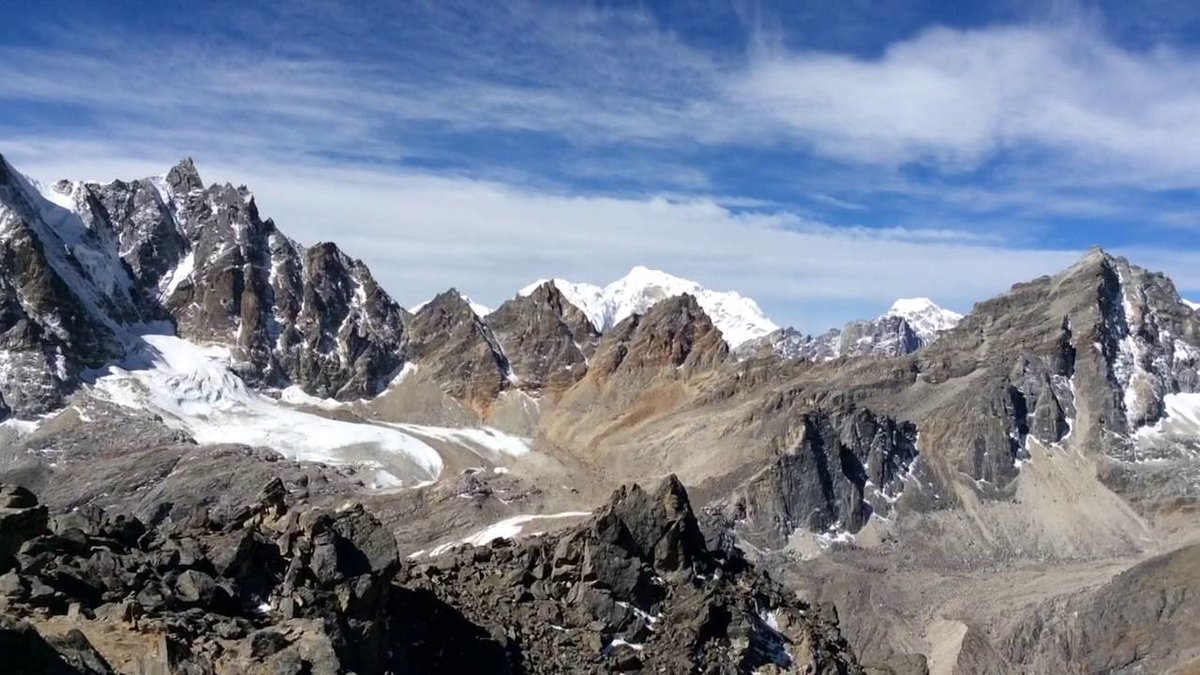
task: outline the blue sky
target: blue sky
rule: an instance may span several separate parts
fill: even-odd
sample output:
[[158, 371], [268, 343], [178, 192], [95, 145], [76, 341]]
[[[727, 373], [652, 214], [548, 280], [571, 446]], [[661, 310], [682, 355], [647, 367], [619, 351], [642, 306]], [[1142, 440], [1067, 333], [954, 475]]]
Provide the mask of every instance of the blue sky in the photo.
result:
[[1186, 295], [1200, 298], [1200, 5], [1166, 0], [1139, 3], [719, 2], [684, 3], [276, 3], [287, 7], [245, 7], [243, 3], [55, 3], [9, 7], [0, 34], [0, 150], [20, 169], [44, 181], [65, 177], [106, 181], [162, 173], [182, 156], [194, 156], [206, 180], [249, 184], [262, 212], [303, 243], [332, 239], [368, 263], [401, 304], [415, 304], [451, 284], [493, 306], [533, 279], [554, 276], [603, 284], [641, 263], [754, 297], [775, 321], [814, 330], [883, 311], [896, 296], [924, 295], [959, 311], [1015, 282], [1062, 268], [1095, 243], [1171, 275]]

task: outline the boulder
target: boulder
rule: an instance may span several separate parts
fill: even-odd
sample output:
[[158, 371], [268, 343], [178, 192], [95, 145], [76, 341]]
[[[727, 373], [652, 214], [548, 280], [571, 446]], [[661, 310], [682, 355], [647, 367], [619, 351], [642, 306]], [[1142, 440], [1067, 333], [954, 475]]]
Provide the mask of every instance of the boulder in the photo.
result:
[[0, 506], [0, 573], [11, 569], [16, 562], [16, 555], [28, 541], [47, 532], [48, 521], [48, 512], [45, 506], [38, 506], [36, 496], [21, 487], [0, 484], [0, 503], [6, 506]]
[[115, 672], [79, 630], [73, 630], [61, 637], [46, 639], [29, 623], [0, 616], [0, 651], [5, 672], [18, 673], [25, 675], [109, 675]]
[[36, 495], [24, 487], [6, 484], [0, 484], [0, 509], [23, 509], [35, 507], [39, 504]]

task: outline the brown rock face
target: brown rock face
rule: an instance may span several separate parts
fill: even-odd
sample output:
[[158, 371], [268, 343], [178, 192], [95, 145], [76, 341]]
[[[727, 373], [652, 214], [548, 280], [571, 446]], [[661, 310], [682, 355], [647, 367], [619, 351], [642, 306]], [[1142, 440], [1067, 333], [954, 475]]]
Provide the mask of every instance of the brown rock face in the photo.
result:
[[607, 378], [618, 372], [629, 374], [652, 374], [672, 368], [690, 372], [719, 365], [729, 358], [729, 350], [721, 335], [693, 297], [685, 294], [656, 303], [645, 315], [633, 315], [613, 328], [602, 341], [592, 361], [592, 371], [597, 378]]
[[528, 296], [519, 296], [506, 302], [486, 317], [486, 321], [502, 347], [521, 389], [535, 393], [545, 392], [555, 394], [571, 386], [587, 373], [588, 356], [594, 352], [601, 338], [582, 311], [570, 304], [552, 282], [546, 282]]
[[485, 414], [498, 395], [512, 386], [510, 365], [499, 343], [489, 327], [480, 319], [457, 291], [452, 289], [438, 295], [415, 314], [407, 326], [412, 359], [431, 371], [433, 377], [449, 395], [465, 402], [478, 413]]

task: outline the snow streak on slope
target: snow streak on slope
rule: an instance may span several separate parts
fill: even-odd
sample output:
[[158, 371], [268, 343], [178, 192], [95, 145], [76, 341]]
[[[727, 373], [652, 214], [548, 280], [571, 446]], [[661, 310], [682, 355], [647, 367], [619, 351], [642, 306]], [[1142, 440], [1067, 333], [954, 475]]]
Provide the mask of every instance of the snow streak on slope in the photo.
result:
[[484, 546], [496, 539], [504, 538], [513, 539], [520, 535], [527, 524], [534, 521], [543, 520], [554, 520], [570, 518], [579, 518], [593, 515], [589, 511], [571, 511], [552, 514], [539, 514], [515, 516], [493, 524], [475, 533], [464, 538], [439, 545], [428, 551], [419, 551], [412, 554], [408, 558], [416, 558], [426, 554], [431, 557], [438, 556], [459, 545]]
[[388, 425], [420, 437], [458, 444], [467, 448], [482, 458], [495, 463], [506, 457], [518, 457], [532, 452], [527, 440], [489, 427], [473, 428], [454, 428], [404, 423], [386, 423]]
[[184, 340], [168, 335], [143, 335], [124, 364], [111, 367], [95, 381], [95, 390], [116, 404], [157, 413], [172, 426], [183, 429], [199, 443], [237, 443], [267, 446], [290, 458], [334, 464], [361, 463], [377, 469], [376, 485], [383, 488], [401, 482], [406, 485], [436, 479], [442, 470], [442, 459], [431, 446], [399, 430], [370, 424], [339, 421], [288, 408], [253, 391], [229, 369], [230, 357], [228, 350], [218, 347], [202, 348]]
[[[643, 314], [654, 304], [667, 298], [687, 294], [693, 295], [720, 331], [729, 345], [734, 346], [777, 330], [778, 326], [768, 319], [754, 301], [733, 291], [723, 292], [707, 290], [696, 282], [639, 266], [633, 268], [626, 276], [603, 287], [554, 279], [554, 284], [572, 304], [580, 308], [599, 331], [607, 330], [633, 314]], [[530, 295], [547, 280], [540, 280], [520, 290], [519, 295]]]
[[939, 307], [927, 298], [903, 298], [897, 300], [883, 316], [898, 316], [904, 318], [924, 344], [930, 343], [939, 333], [954, 327], [964, 317], [960, 314]]

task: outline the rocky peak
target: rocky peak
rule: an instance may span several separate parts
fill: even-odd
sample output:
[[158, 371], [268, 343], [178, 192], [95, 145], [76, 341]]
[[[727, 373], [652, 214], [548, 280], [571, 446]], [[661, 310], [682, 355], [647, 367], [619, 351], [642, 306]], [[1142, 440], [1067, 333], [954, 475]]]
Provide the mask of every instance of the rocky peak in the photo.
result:
[[129, 326], [143, 319], [132, 275], [120, 256], [118, 238], [106, 222], [96, 216], [101, 207], [85, 192], [72, 187], [67, 194], [42, 190], [2, 160], [3, 168], [0, 184], [0, 355], [0, 399], [10, 411], [21, 416], [39, 415], [60, 406], [64, 395], [78, 384], [78, 373], [124, 354], [123, 338]]
[[685, 294], [661, 301], [652, 306], [645, 315], [634, 315], [617, 325], [603, 339], [593, 361], [593, 369], [601, 378], [619, 370], [629, 372], [658, 373], [670, 368], [689, 371], [716, 366], [729, 356], [729, 348], [719, 332], [693, 295]]
[[662, 481], [653, 493], [647, 493], [640, 485], [624, 486], [614, 492], [608, 505], [599, 512], [594, 521], [593, 530], [598, 540], [624, 549], [627, 554], [632, 555], [652, 566], [654, 570], [664, 574], [689, 573], [698, 565], [703, 569], [710, 564], [704, 538], [692, 509], [686, 490], [673, 473]]
[[[283, 234], [271, 219], [263, 220], [249, 189], [227, 183], [204, 186], [193, 162], [187, 158], [167, 173], [165, 191], [153, 178], [135, 182], [134, 208], [109, 209], [121, 233], [126, 257], [136, 261], [148, 293], [157, 294], [184, 338], [229, 344], [244, 367], [241, 373], [252, 382], [276, 386], [295, 384], [314, 396], [350, 399], [374, 395], [404, 363], [405, 341], [401, 309], [381, 290], [364, 264], [343, 254], [335, 245], [323, 242], [307, 250]], [[128, 203], [128, 198], [111, 185], [99, 188], [108, 202]]]
[[902, 318], [919, 339], [922, 346], [932, 343], [939, 334], [953, 327], [962, 319], [962, 315], [939, 307], [928, 298], [903, 298], [896, 300], [889, 309], [879, 320], [891, 317]]
[[[619, 488], [590, 521], [567, 531], [517, 542], [499, 539], [482, 548], [460, 548], [401, 573], [405, 586], [440, 597], [470, 621], [502, 631], [522, 648], [508, 660], [509, 672], [547, 673], [566, 672], [807, 672], [858, 673], [860, 667], [826, 613], [800, 602], [752, 566], [736, 551], [708, 551], [684, 489], [673, 475], [651, 491], [634, 484]], [[453, 649], [429, 664], [429, 672], [451, 671]], [[430, 629], [424, 629], [430, 652], [443, 641]]]
[[473, 322], [478, 319], [469, 302], [456, 288], [451, 288], [440, 293], [430, 300], [422, 305], [414, 312], [414, 316], [424, 316], [426, 322], [439, 325], [448, 328], [457, 324], [467, 322]]
[[[696, 282], [642, 266], [634, 266], [627, 275], [603, 287], [557, 279], [552, 282], [576, 307], [580, 308], [598, 330], [607, 332], [633, 314], [646, 314], [657, 302], [687, 294], [694, 296], [720, 330], [731, 347], [775, 330], [777, 326], [766, 317], [754, 301], [735, 292], [710, 291]], [[544, 280], [533, 283], [520, 291], [519, 295], [528, 295], [544, 284]]]
[[276, 304], [272, 317], [279, 332], [275, 340], [275, 352], [283, 370], [306, 385], [306, 390], [315, 395], [345, 400], [371, 396], [384, 388], [389, 377], [404, 365], [407, 354], [407, 342], [401, 308], [385, 293], [363, 263], [346, 255], [333, 243], [320, 243], [304, 251], [299, 283], [290, 279], [297, 273], [291, 242], [279, 235], [268, 242], [272, 259], [282, 262], [273, 266], [272, 296]]
[[407, 329], [412, 357], [430, 372], [446, 393], [466, 403], [479, 414], [485, 415], [498, 394], [512, 385], [515, 379], [503, 349], [489, 326], [480, 319], [463, 296], [456, 289], [449, 289], [422, 306], [408, 322]]
[[104, 220], [110, 223], [119, 238], [122, 257], [129, 266], [142, 289], [147, 301], [157, 304], [161, 295], [160, 285], [164, 278], [186, 254], [189, 244], [177, 225], [171, 210], [169, 198], [151, 178], [127, 182], [118, 180], [106, 185], [89, 184], [86, 188], [101, 207]]
[[172, 193], [181, 197], [186, 197], [194, 191], [204, 191], [204, 185], [192, 158], [188, 157], [183, 159], [168, 171], [165, 178], [166, 183], [171, 189]]
[[559, 392], [578, 381], [587, 372], [588, 356], [594, 352], [599, 340], [599, 334], [585, 315], [567, 300], [552, 282], [547, 282], [528, 295], [518, 296], [506, 302], [487, 316], [486, 323], [493, 331], [508, 359], [517, 382], [523, 390]]
[[230, 346], [241, 375], [252, 384], [274, 386], [297, 385], [312, 395], [350, 399], [376, 394], [403, 364], [406, 353], [403, 312], [376, 284], [365, 266], [326, 243], [308, 250], [286, 237], [271, 220], [263, 220], [249, 190], [226, 183], [205, 187], [193, 162], [186, 158], [162, 177], [100, 184], [67, 183], [46, 196], [4, 163], [5, 182], [0, 183], [0, 223], [6, 233], [0, 246], [7, 260], [0, 283], [1, 331], [21, 353], [11, 359], [26, 385], [21, 392], [3, 383], [17, 379], [0, 374], [0, 394], [6, 407], [23, 414], [46, 411], [74, 386], [73, 372], [120, 358], [124, 327], [142, 320], [170, 319], [181, 338]]
[[977, 384], [970, 389], [970, 401], [959, 401], [957, 405], [986, 413], [989, 423], [959, 414], [935, 417], [922, 432], [941, 446], [970, 448], [963, 471], [1002, 486], [1017, 475], [1016, 461], [1027, 457], [1029, 439], [1046, 444], [1064, 443], [1069, 435], [1080, 435], [1084, 446], [1118, 458], [1133, 458], [1140, 442], [1131, 437], [1135, 430], [1160, 420], [1168, 393], [1196, 391], [1200, 383], [1200, 322], [1183, 304], [1170, 281], [1095, 248], [1074, 265], [1059, 274], [1015, 285], [1009, 292], [976, 305], [975, 310], [919, 356], [922, 378], [934, 384], [971, 375]]
[[570, 330], [574, 338], [584, 353], [590, 355], [598, 342], [599, 332], [583, 310], [572, 303], [568, 297], [560, 290], [555, 282], [547, 281], [534, 290], [528, 297], [539, 305], [544, 305], [554, 312]]

